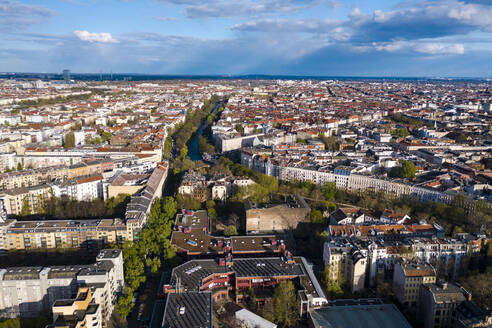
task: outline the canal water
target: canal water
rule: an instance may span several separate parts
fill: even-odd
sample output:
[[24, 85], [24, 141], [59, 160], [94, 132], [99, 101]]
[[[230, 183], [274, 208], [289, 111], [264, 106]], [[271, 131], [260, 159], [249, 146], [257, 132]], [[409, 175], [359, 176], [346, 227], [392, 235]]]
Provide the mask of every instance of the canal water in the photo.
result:
[[[192, 138], [188, 147], [188, 157], [193, 161], [197, 161], [202, 159], [201, 155], [198, 148], [198, 144], [199, 136], [201, 136], [205, 127], [206, 127], [207, 123], [206, 119], [196, 132]], [[212, 113], [213, 114], [217, 111], [220, 106], [221, 102], [219, 101], [213, 110]]]

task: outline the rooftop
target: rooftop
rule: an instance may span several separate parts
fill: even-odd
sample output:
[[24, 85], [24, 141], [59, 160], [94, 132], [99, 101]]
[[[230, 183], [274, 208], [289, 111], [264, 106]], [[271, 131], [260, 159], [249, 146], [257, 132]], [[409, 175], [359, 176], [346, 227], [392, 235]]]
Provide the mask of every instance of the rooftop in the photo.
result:
[[373, 304], [369, 305], [353, 305], [329, 306], [314, 310], [310, 314], [315, 328], [338, 328], [342, 327], [359, 328], [392, 328], [396, 327], [403, 328], [411, 328], [411, 326], [394, 304]]
[[179, 294], [175, 293], [169, 294], [167, 299], [162, 326], [164, 328], [212, 328], [212, 297], [211, 293], [206, 293], [188, 292]]

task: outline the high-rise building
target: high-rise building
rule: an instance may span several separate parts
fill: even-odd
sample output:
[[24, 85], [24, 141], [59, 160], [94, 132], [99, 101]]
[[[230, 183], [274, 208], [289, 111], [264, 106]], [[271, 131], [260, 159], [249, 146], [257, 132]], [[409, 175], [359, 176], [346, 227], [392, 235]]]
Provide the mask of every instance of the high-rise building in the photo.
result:
[[63, 72], [63, 78], [65, 82], [69, 82], [70, 80], [70, 70], [66, 69], [64, 69]]

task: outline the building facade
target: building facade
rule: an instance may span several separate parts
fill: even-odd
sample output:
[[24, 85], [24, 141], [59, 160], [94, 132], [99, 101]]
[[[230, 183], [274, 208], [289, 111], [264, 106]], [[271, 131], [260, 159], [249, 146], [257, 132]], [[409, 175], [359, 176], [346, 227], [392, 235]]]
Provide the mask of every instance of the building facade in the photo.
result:
[[124, 284], [122, 251], [110, 249], [101, 251], [94, 264], [88, 265], [59, 266], [47, 267], [17, 267], [0, 269], [0, 317], [37, 317], [41, 311], [49, 311], [56, 300], [72, 298], [80, 287], [90, 287], [97, 303], [101, 305], [104, 321], [108, 320], [114, 308], [118, 293], [122, 291]]

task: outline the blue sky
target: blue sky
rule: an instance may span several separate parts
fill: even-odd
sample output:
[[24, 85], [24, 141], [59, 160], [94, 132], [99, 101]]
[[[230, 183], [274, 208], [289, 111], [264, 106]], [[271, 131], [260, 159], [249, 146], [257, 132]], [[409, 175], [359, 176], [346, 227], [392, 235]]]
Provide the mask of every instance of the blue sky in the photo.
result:
[[83, 73], [104, 71], [163, 74], [262, 74], [352, 76], [441, 76], [492, 77], [492, 0], [241, 0], [0, 0], [0, 71], [47, 72], [60, 72], [64, 68]]

